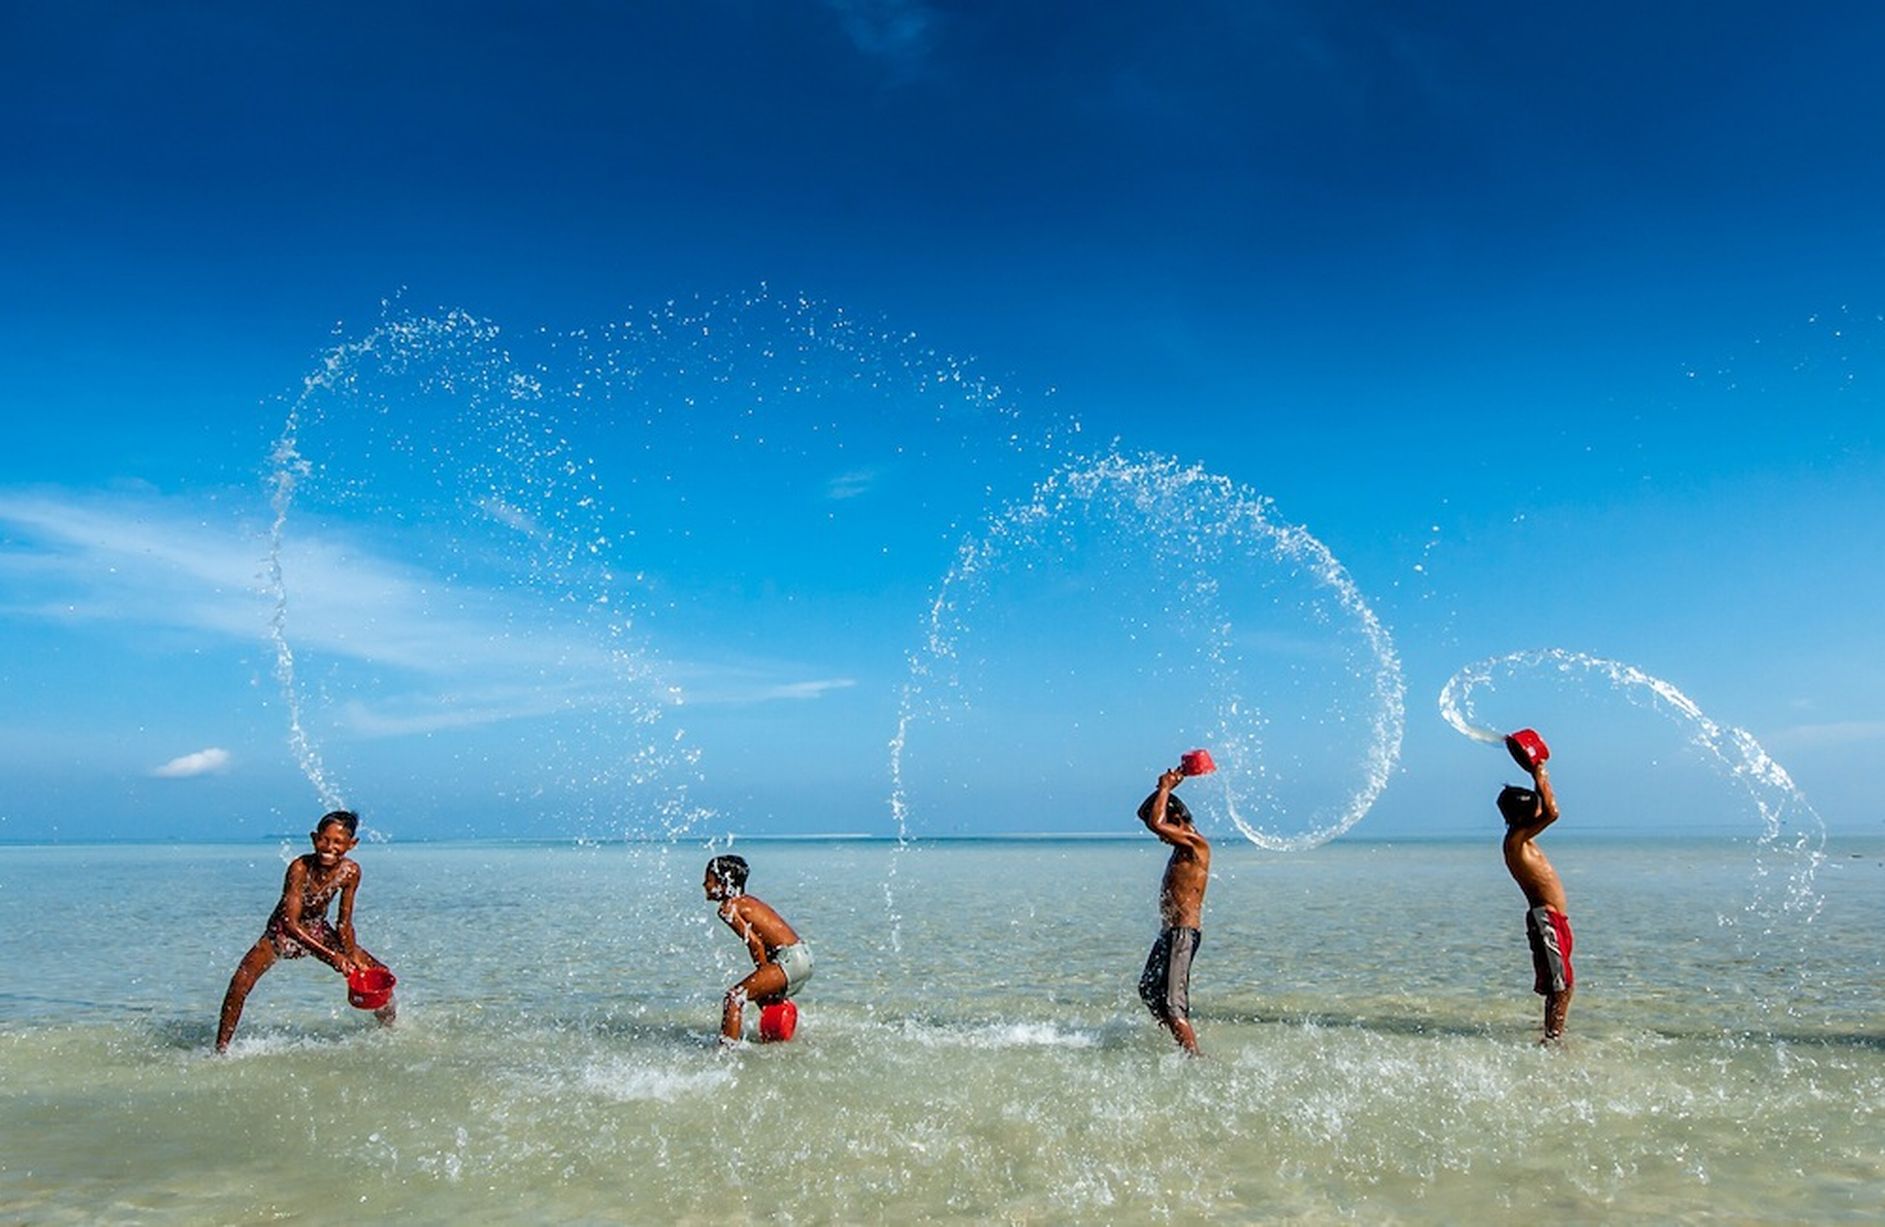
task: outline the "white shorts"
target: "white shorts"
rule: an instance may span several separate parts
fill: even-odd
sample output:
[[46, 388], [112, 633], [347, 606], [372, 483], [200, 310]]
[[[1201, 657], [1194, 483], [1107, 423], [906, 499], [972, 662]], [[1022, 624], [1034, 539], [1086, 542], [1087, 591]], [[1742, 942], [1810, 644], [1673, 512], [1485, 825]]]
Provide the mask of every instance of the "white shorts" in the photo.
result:
[[814, 962], [809, 946], [801, 941], [778, 949], [773, 953], [773, 961], [777, 963], [786, 976], [786, 987], [783, 995], [789, 998], [794, 995], [811, 976]]

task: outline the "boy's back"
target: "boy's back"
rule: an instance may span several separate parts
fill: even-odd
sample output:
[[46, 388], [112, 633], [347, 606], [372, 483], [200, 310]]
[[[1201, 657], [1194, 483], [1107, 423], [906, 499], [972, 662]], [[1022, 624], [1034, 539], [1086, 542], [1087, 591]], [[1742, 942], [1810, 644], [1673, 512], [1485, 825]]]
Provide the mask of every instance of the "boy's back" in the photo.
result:
[[797, 932], [770, 906], [755, 896], [741, 895], [722, 901], [718, 910], [720, 917], [751, 947], [756, 941], [761, 949], [755, 954], [767, 956], [779, 949], [799, 942]]
[[1563, 886], [1555, 870], [1534, 840], [1543, 828], [1531, 826], [1521, 827], [1509, 827], [1504, 837], [1503, 848], [1506, 866], [1531, 907], [1550, 907], [1561, 912], [1568, 911]]

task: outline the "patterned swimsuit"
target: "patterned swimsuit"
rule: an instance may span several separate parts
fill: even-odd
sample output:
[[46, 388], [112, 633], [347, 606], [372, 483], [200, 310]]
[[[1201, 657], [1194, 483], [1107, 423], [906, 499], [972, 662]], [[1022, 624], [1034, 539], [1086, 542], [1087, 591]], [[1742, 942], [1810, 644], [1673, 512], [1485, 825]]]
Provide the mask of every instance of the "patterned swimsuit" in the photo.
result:
[[[312, 883], [304, 887], [299, 918], [300, 927], [330, 949], [341, 949], [341, 939], [336, 929], [326, 918], [326, 910], [343, 885], [344, 873], [336, 873], [333, 880], [317, 891], [312, 888]], [[279, 903], [266, 924], [263, 936], [270, 941], [279, 957], [291, 959], [307, 956], [312, 952], [290, 935], [285, 926], [282, 908]]]

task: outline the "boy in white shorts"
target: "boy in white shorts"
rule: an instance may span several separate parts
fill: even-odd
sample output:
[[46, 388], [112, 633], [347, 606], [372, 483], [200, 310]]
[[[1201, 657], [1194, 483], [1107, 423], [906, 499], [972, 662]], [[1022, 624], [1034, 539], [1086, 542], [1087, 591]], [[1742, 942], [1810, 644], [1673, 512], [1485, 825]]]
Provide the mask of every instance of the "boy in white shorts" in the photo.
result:
[[740, 856], [722, 855], [709, 860], [703, 885], [707, 900], [718, 903], [718, 916], [746, 943], [757, 969], [729, 990], [724, 1000], [721, 1043], [728, 1045], [739, 1043], [745, 1003], [750, 1002], [763, 1006], [791, 998], [812, 975], [813, 961], [809, 947], [777, 912], [761, 900], [744, 892], [750, 866]]

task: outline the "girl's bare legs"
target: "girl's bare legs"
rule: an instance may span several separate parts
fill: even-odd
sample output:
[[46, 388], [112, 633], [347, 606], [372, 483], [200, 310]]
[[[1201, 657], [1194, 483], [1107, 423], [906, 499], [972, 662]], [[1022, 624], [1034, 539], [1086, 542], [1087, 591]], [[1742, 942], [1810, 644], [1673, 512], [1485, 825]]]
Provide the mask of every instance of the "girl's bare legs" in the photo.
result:
[[215, 1049], [219, 1053], [226, 1051], [238, 1025], [247, 997], [258, 979], [275, 963], [278, 957], [271, 943], [266, 937], [257, 941], [240, 962], [230, 981], [222, 1004]]

